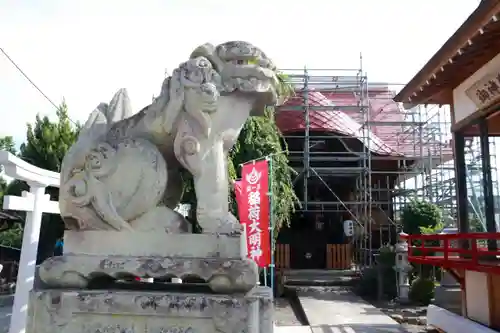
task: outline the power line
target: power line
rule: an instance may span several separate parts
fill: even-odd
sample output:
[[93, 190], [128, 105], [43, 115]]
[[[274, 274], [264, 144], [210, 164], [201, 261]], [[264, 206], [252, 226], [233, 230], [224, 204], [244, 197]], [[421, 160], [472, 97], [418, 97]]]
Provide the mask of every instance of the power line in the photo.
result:
[[[0, 47], [0, 50], [3, 54], [9, 61], [23, 76], [36, 90], [38, 90], [41, 95], [51, 104], [57, 109], [55, 110], [59, 110], [59, 106], [54, 103], [26, 74], [19, 66], [7, 53], [4, 49]], [[74, 124], [77, 125], [77, 123], [72, 120], [68, 115], [65, 116]]]

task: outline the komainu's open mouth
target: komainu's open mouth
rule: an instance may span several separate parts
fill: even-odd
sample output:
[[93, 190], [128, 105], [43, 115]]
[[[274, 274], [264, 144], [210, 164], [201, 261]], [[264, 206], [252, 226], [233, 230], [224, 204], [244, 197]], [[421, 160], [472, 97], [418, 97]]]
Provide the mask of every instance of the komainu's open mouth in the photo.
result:
[[258, 48], [248, 42], [240, 41], [232, 41], [221, 44], [216, 47], [208, 44], [199, 47], [191, 54], [191, 58], [200, 56], [206, 58], [220, 75], [221, 91], [221, 95], [237, 92], [254, 95], [256, 99], [255, 105], [252, 115], [261, 115], [266, 105], [275, 105], [278, 98], [277, 94], [279, 81], [274, 63]]
[[239, 91], [245, 93], [253, 93], [258, 95], [253, 114], [260, 114], [266, 105], [274, 105], [277, 101], [277, 88], [278, 80], [276, 74], [276, 68], [272, 61], [258, 48], [249, 43], [241, 41], [232, 41], [217, 46], [216, 51], [216, 56], [224, 63], [224, 67], [221, 73], [223, 80], [226, 92]]

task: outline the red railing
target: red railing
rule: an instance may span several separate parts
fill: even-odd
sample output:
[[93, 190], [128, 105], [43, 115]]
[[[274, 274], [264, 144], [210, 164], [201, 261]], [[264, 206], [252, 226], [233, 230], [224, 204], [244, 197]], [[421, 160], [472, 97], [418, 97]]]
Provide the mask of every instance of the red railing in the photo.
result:
[[[426, 264], [447, 268], [462, 269], [500, 274], [500, 237], [500, 233], [459, 233], [455, 234], [414, 235], [401, 235], [401, 238], [406, 239], [408, 243], [408, 260], [413, 263]], [[497, 244], [497, 250], [492, 250], [488, 249], [488, 241]]]

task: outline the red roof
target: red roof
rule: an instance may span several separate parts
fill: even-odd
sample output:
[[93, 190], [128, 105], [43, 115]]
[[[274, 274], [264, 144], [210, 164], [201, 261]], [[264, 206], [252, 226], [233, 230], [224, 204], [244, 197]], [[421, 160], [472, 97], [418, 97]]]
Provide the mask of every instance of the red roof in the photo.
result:
[[[405, 129], [405, 111], [393, 99], [394, 93], [386, 89], [377, 88], [369, 90], [369, 110], [361, 113], [358, 104], [358, 99], [353, 92], [309, 91], [307, 95], [309, 108], [310, 131], [325, 131], [353, 137], [366, 144], [371, 151], [380, 155], [403, 156], [415, 156], [428, 155], [429, 150], [433, 156], [446, 155], [445, 160], [451, 159], [452, 153], [450, 143], [431, 142], [424, 145], [422, 155], [420, 147], [416, 145], [415, 139], [419, 136]], [[305, 130], [304, 99], [300, 91], [297, 95], [291, 98], [280, 108], [276, 118], [277, 125], [284, 134]], [[363, 124], [370, 129], [370, 141], [363, 137]]]

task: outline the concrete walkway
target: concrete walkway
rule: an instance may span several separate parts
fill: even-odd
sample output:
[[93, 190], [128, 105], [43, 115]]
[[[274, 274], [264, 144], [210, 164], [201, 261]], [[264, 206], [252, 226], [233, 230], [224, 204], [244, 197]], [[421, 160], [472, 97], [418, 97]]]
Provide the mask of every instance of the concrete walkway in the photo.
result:
[[304, 310], [306, 316], [309, 322], [312, 333], [398, 333], [407, 332], [398, 323], [388, 316], [350, 291], [342, 288], [317, 287], [316, 288], [298, 292], [299, 300]]
[[310, 327], [308, 326], [275, 326], [274, 329], [274, 333], [312, 333], [312, 331]]

